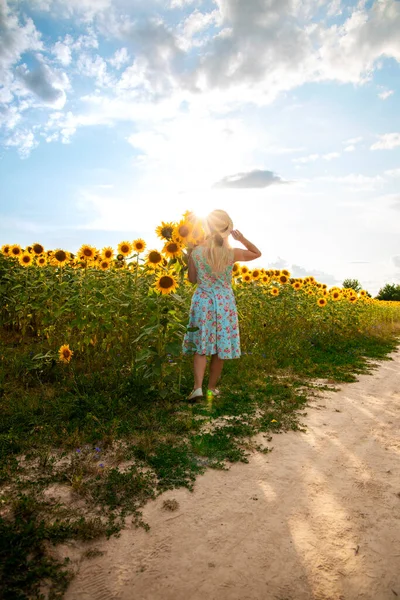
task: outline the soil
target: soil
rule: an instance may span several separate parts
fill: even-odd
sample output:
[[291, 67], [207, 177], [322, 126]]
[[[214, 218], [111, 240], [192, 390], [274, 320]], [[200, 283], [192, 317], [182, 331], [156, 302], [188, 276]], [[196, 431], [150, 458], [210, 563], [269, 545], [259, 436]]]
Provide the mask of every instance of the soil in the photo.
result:
[[[83, 545], [72, 544], [62, 550], [71, 557], [77, 573], [66, 594], [66, 600], [343, 600], [394, 600], [400, 596], [400, 350], [389, 354], [394, 361], [381, 361], [370, 375], [359, 375], [356, 383], [337, 384], [341, 391], [322, 391], [308, 400], [307, 415], [302, 418], [307, 430], [272, 435], [273, 452], [266, 454], [255, 452], [250, 455], [248, 464], [233, 464], [228, 471], [209, 470], [196, 481], [194, 492], [183, 489], [171, 490], [146, 505], [142, 515], [151, 528], [149, 532], [129, 526], [118, 537]], [[82, 558], [83, 553], [95, 548], [103, 553], [90, 559]], [[260, 434], [259, 441], [265, 445], [265, 438]]]

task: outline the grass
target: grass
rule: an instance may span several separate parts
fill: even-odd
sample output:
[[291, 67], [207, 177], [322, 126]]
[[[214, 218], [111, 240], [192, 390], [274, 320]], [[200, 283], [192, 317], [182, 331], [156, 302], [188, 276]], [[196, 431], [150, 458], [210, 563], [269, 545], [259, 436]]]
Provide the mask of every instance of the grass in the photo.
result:
[[[314, 339], [308, 358], [285, 357], [272, 363], [255, 353], [243, 356], [238, 370], [238, 361], [226, 362], [221, 397], [191, 405], [176, 397], [159, 398], [128, 375], [111, 377], [97, 370], [90, 374], [74, 372], [70, 379], [59, 377], [56, 364], [43, 378], [23, 370], [24, 359], [30, 348], [8, 338], [1, 341], [0, 352], [4, 363], [0, 377], [0, 402], [2, 413], [0, 428], [0, 489], [1, 495], [0, 528], [0, 597], [6, 599], [61, 598], [72, 577], [68, 562], [58, 562], [50, 548], [71, 539], [93, 540], [103, 535], [118, 535], [128, 517], [136, 526], [149, 527], [142, 519], [141, 509], [147, 501], [166, 490], [184, 486], [192, 491], [196, 477], [208, 468], [226, 469], [230, 463], [247, 462], [250, 451], [269, 452], [270, 433], [305, 429], [302, 420], [308, 397], [314, 392], [313, 378], [326, 378], [331, 384], [318, 389], [332, 389], [335, 383], [356, 381], [356, 374], [371, 372], [371, 361], [388, 359], [387, 355], [399, 346], [399, 337], [388, 335], [384, 337], [362, 337], [329, 345], [327, 340]], [[262, 432], [264, 443], [256, 442], [253, 435]], [[188, 361], [185, 366], [189, 381], [190, 366]]]

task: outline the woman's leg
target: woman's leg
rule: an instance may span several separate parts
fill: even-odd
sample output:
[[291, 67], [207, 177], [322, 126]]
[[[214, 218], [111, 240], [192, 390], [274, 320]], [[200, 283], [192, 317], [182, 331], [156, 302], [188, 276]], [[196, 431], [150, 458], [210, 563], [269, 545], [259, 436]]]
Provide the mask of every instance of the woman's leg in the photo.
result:
[[210, 366], [209, 387], [210, 391], [215, 389], [223, 368], [224, 360], [218, 357], [218, 354], [213, 354], [211, 359]]
[[194, 390], [202, 387], [206, 365], [207, 359], [206, 355], [200, 355], [196, 353], [194, 355], [194, 360], [193, 364], [194, 368]]

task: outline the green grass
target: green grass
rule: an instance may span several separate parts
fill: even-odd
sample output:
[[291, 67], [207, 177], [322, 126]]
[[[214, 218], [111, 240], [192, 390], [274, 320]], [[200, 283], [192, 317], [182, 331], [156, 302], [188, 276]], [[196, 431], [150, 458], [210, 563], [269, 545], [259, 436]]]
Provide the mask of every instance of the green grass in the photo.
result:
[[[230, 463], [247, 462], [251, 451], [269, 452], [270, 433], [305, 429], [302, 420], [308, 395], [312, 394], [314, 378], [326, 378], [332, 383], [357, 381], [357, 374], [371, 372], [371, 361], [388, 359], [387, 355], [399, 346], [399, 338], [361, 337], [355, 340], [331, 343], [315, 340], [307, 357], [277, 360], [273, 363], [256, 352], [225, 364], [221, 397], [191, 405], [182, 400], [190, 385], [190, 362], [185, 361], [182, 396], [159, 397], [130, 375], [112, 377], [99, 369], [90, 374], [80, 373], [78, 368], [70, 378], [61, 377], [57, 364], [43, 377], [24, 371], [21, 355], [27, 356], [29, 348], [3, 340], [0, 346], [3, 365], [0, 375], [0, 465], [1, 504], [0, 529], [0, 597], [7, 599], [39, 598], [45, 581], [45, 598], [61, 598], [72, 576], [67, 563], [57, 562], [47, 548], [72, 539], [92, 540], [102, 535], [117, 535], [129, 517], [135, 525], [149, 528], [142, 518], [141, 509], [147, 501], [166, 490], [184, 486], [192, 490], [197, 476], [207, 468], [226, 469]], [[51, 485], [68, 495], [52, 500], [45, 494]], [[256, 444], [253, 435], [263, 433], [265, 442]]]

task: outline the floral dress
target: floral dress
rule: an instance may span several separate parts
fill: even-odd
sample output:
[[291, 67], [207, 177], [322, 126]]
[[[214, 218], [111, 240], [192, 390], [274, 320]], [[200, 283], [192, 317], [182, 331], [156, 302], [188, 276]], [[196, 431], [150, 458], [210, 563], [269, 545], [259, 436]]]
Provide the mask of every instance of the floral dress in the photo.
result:
[[237, 309], [232, 287], [233, 249], [232, 253], [232, 261], [221, 274], [213, 274], [204, 254], [205, 248], [199, 245], [192, 251], [192, 256], [197, 272], [197, 288], [192, 298], [188, 328], [198, 327], [198, 331], [186, 331], [183, 342], [183, 352], [187, 354], [194, 354], [207, 355], [218, 354], [219, 358], [226, 359], [240, 358], [240, 341]]

